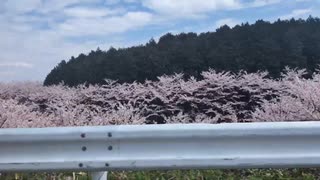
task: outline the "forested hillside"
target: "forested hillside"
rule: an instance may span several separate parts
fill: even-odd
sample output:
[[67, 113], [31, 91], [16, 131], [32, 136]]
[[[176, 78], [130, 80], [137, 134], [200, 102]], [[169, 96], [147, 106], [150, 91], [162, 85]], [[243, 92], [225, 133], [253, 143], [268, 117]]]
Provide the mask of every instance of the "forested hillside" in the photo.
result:
[[200, 73], [211, 68], [218, 71], [222, 70], [227, 71], [236, 72], [243, 70], [250, 72], [255, 72], [261, 70], [267, 70], [271, 77], [278, 77], [285, 66], [303, 68], [307, 69], [309, 73], [314, 71], [320, 63], [320, 18], [309, 17], [306, 21], [301, 19], [281, 20], [272, 23], [260, 20], [253, 24], [244, 23], [231, 28], [225, 25], [219, 28], [214, 32], [210, 32], [198, 34], [194, 33], [182, 33], [177, 35], [167, 34], [161, 37], [158, 42], [151, 39], [147, 44], [128, 48], [119, 49], [111, 48], [107, 51], [103, 51], [99, 49], [95, 51], [91, 51], [88, 55], [82, 54], [75, 58], [73, 57], [68, 61], [63, 60], [48, 74], [44, 82], [45, 85], [59, 84], [62, 80], [66, 85], [75, 86], [86, 82], [92, 84], [103, 84], [105, 79], [113, 79], [119, 82], [131, 82], [135, 81], [142, 82], [147, 79], [152, 80], [156, 80], [158, 76], [183, 72], [187, 76], [201, 77]]

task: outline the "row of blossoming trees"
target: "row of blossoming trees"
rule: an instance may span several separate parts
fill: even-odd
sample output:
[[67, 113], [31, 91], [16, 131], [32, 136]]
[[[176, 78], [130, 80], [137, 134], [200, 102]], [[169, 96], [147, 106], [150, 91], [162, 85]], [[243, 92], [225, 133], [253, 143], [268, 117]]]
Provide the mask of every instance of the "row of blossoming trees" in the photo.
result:
[[159, 81], [147, 81], [143, 83], [119, 84], [114, 81], [106, 80], [107, 84], [102, 86], [94, 85], [87, 86], [83, 85], [73, 88], [61, 85], [46, 87], [38, 83], [27, 82], [23, 83], [0, 83], [0, 128], [32, 127], [73, 126], [96, 125], [126, 124], [171, 123], [214, 123], [237, 122], [276, 121], [293, 121], [316, 120], [320, 119], [320, 73], [315, 73], [311, 79], [304, 79], [305, 70], [295, 70], [285, 69], [281, 79], [276, 80], [267, 78], [266, 72], [248, 74], [244, 72], [233, 74], [226, 72], [217, 72], [210, 70], [202, 73], [203, 79], [199, 81], [192, 77], [186, 81], [181, 74], [159, 77]]

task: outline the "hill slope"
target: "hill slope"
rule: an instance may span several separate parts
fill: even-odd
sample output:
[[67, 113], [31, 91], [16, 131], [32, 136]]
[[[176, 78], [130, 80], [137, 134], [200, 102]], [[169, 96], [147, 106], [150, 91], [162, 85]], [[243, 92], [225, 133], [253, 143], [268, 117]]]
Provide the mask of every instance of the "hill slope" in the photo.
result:
[[226, 25], [219, 28], [214, 32], [202, 33], [198, 35], [194, 33], [184, 33], [177, 35], [167, 34], [161, 37], [158, 43], [151, 39], [148, 43], [144, 45], [121, 49], [117, 49], [111, 48], [107, 51], [95, 50], [87, 55], [81, 54], [76, 58], [73, 57], [67, 62], [63, 60], [48, 74], [44, 82], [45, 85], [49, 85], [56, 84], [63, 81], [68, 85], [73, 86], [86, 82], [92, 84], [100, 84], [104, 83], [104, 79], [115, 79], [121, 82], [128, 82], [137, 81], [142, 82], [146, 79], [155, 80], [157, 76], [182, 72], [188, 76], [192, 75], [198, 77], [202, 71], [212, 68], [216, 70], [223, 70], [235, 72], [242, 70], [253, 72], [260, 70], [268, 70], [273, 77], [278, 77], [285, 66], [305, 68], [310, 72], [314, 71], [320, 63], [320, 19], [310, 17], [306, 20], [289, 20], [283, 21], [279, 20], [273, 23], [260, 20], [251, 25], [247, 23], [230, 28]]

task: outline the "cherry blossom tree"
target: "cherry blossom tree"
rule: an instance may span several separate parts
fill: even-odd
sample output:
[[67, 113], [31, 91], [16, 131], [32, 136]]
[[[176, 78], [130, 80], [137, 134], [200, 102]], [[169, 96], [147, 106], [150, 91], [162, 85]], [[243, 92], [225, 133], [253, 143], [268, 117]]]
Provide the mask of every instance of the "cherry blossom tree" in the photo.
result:
[[38, 127], [73, 126], [82, 126], [128, 124], [173, 123], [219, 123], [242, 122], [273, 121], [295, 121], [316, 120], [320, 119], [320, 73], [315, 73], [311, 79], [304, 78], [305, 70], [290, 69], [286, 68], [280, 79], [269, 79], [267, 72], [250, 73], [242, 72], [235, 74], [228, 72], [217, 72], [211, 69], [202, 73], [202, 80], [191, 77], [186, 80], [182, 74], [166, 75], [158, 77], [158, 81], [147, 81], [143, 83], [134, 82], [120, 84], [113, 80], [107, 80], [103, 86], [82, 84], [77, 87], [68, 87], [61, 84], [53, 86], [43, 86], [38, 82], [10, 83], [0, 83], [0, 128]]

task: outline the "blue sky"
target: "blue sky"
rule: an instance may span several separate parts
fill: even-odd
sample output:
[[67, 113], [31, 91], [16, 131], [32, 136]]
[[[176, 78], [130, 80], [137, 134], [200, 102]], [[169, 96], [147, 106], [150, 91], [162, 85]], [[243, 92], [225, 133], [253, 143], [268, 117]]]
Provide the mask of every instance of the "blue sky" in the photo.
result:
[[232, 26], [244, 22], [252, 23], [259, 19], [271, 21], [278, 19], [305, 18], [310, 15], [320, 17], [320, 0], [2, 0], [0, 4], [0, 50], [0, 81], [23, 81], [27, 80], [38, 81], [43, 81], [47, 73], [59, 62], [63, 59], [67, 60], [72, 56], [76, 56], [80, 53], [87, 53], [98, 47], [106, 51], [110, 46], [117, 47], [126, 47], [145, 43], [152, 37], [157, 40], [160, 36], [168, 32], [174, 33], [185, 32], [202, 32], [213, 31], [218, 27], [225, 24]]

